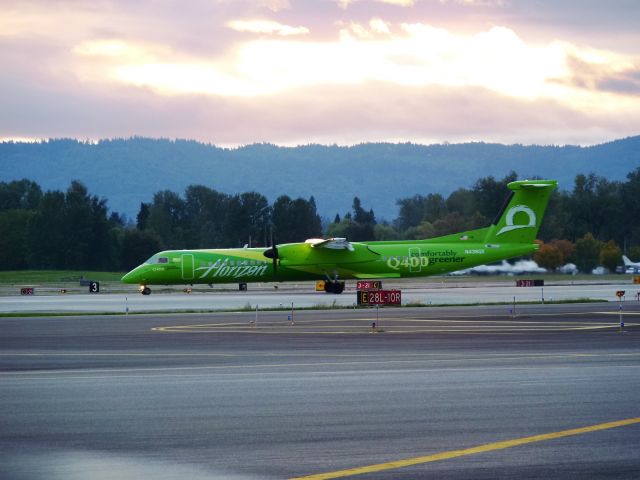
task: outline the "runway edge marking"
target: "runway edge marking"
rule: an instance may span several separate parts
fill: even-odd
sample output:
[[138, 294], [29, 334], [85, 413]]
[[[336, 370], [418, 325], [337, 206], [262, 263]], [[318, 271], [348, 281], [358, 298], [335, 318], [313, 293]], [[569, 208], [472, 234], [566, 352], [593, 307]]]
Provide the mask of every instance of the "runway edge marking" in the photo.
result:
[[503, 441], [496, 442], [465, 449], [448, 451], [430, 455], [353, 468], [293, 478], [289, 480], [325, 480], [339, 478], [400, 468], [481, 453], [509, 448], [531, 443], [555, 439], [636, 424], [640, 423], [640, 417], [626, 419], [566, 430]]

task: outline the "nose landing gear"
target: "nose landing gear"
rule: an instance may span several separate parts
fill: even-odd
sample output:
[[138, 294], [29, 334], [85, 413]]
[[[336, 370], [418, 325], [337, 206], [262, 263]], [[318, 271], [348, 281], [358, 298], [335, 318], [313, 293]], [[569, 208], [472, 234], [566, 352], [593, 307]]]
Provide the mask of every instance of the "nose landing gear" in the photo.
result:
[[141, 294], [144, 295], [150, 295], [151, 291], [151, 290], [148, 286], [144, 285], [140, 285], [139, 289]]

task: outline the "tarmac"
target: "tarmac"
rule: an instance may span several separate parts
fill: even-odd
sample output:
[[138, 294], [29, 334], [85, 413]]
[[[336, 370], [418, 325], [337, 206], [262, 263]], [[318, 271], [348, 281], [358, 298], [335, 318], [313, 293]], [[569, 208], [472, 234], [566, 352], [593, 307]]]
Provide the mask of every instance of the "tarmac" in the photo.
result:
[[[504, 479], [637, 478], [640, 471], [640, 305], [627, 300], [621, 313], [617, 302], [562, 305], [519, 305], [514, 313], [501, 306], [403, 308], [358, 310], [295, 311], [292, 320], [287, 312], [214, 313], [16, 317], [0, 317], [0, 477], [23, 480], [96, 478], [215, 479], [357, 478], [362, 479]], [[166, 296], [196, 298], [182, 293]]]

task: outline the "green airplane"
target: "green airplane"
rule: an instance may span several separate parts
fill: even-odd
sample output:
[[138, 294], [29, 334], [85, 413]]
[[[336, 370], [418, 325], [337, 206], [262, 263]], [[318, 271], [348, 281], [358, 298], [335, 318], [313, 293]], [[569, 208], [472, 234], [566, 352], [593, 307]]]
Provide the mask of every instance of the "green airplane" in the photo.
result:
[[141, 293], [147, 296], [151, 291], [149, 285], [237, 283], [241, 285], [249, 282], [325, 280], [325, 292], [339, 294], [344, 290], [344, 279], [385, 279], [406, 278], [442, 274], [533, 253], [539, 247], [534, 241], [551, 194], [558, 184], [553, 180], [526, 180], [508, 183], [509, 196], [494, 222], [487, 227], [425, 240], [394, 241], [350, 242], [345, 238], [311, 239], [301, 243], [278, 244], [268, 248], [252, 248], [173, 250], [160, 251], [121, 278], [124, 283], [139, 284]]

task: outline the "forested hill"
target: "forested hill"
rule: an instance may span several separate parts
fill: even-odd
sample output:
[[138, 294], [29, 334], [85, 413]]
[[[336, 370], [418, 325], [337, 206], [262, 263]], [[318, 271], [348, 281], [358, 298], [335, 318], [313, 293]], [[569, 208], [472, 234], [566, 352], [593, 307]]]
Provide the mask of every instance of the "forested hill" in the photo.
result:
[[201, 184], [225, 193], [237, 193], [253, 190], [264, 194], [271, 201], [284, 194], [294, 197], [315, 197], [319, 213], [331, 219], [338, 213], [343, 214], [351, 208], [353, 196], [359, 196], [365, 209], [373, 208], [377, 218], [394, 219], [397, 215], [396, 200], [417, 194], [440, 193], [446, 195], [461, 187], [469, 188], [479, 178], [491, 175], [501, 178], [513, 170], [522, 178], [540, 177], [558, 179], [562, 189], [572, 190], [575, 175], [593, 173], [614, 180], [623, 180], [627, 173], [640, 165], [640, 135], [590, 147], [566, 146], [532, 146], [479, 143], [430, 145], [370, 143], [347, 147], [314, 145], [291, 147], [280, 147], [268, 144], [255, 144], [233, 149], [225, 149], [195, 141], [141, 138], [105, 140], [95, 143], [86, 143], [68, 139], [52, 140], [40, 143], [0, 143], [0, 182], [26, 178], [36, 181], [45, 189], [65, 190], [73, 178], [82, 181], [92, 193], [107, 199], [109, 208], [134, 218], [142, 201], [151, 202], [153, 194], [161, 190], [183, 191], [189, 184]]

